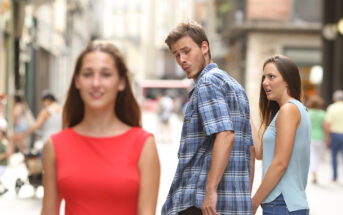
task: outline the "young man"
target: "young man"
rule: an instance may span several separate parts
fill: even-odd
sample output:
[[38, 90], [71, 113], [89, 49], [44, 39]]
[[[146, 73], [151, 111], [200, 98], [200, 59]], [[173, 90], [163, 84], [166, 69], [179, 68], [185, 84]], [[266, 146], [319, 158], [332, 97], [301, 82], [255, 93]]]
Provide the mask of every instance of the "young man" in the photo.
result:
[[250, 151], [250, 147], [253, 145], [249, 120], [249, 108], [248, 99], [244, 90], [240, 84], [225, 72], [219, 69], [216, 64], [211, 62], [211, 57], [208, 39], [202, 27], [194, 22], [180, 24], [170, 33], [165, 41], [188, 78], [192, 78], [196, 85], [189, 95], [189, 103], [185, 114], [180, 146], [178, 155], [179, 161], [175, 176], [166, 201], [162, 209], [162, 215], [193, 214], [216, 215], [251, 214], [250, 175]]

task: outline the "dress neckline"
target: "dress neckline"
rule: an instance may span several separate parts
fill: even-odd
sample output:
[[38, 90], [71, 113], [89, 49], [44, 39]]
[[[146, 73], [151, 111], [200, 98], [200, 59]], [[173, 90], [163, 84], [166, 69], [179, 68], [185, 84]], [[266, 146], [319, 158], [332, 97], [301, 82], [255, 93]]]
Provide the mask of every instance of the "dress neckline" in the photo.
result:
[[103, 139], [110, 139], [119, 138], [129, 134], [132, 131], [136, 128], [138, 127], [131, 127], [131, 128], [119, 134], [110, 136], [91, 136], [83, 134], [81, 134], [75, 131], [74, 128], [69, 128], [69, 129], [73, 134], [83, 138], [90, 139], [100, 140]]

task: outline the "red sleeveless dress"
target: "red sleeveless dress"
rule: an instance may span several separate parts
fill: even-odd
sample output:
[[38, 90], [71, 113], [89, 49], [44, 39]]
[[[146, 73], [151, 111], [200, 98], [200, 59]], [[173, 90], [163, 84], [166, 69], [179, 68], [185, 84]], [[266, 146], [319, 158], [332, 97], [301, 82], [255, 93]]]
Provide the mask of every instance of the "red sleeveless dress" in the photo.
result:
[[57, 186], [59, 193], [59, 197], [65, 199], [65, 215], [109, 215], [118, 214], [133, 215], [137, 214], [137, 207], [140, 179], [138, 168], [138, 163], [142, 149], [146, 140], [151, 134], [138, 127], [134, 127], [126, 132], [117, 136], [99, 138], [80, 135], [70, 128], [63, 130], [52, 136], [56, 157]]

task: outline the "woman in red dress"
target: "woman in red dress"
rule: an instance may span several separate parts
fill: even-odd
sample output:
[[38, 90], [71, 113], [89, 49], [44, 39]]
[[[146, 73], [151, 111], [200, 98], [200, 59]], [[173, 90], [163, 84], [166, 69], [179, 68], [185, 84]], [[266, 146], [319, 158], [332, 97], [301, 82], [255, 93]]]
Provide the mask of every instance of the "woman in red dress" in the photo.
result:
[[113, 44], [103, 41], [93, 41], [86, 47], [77, 60], [72, 80], [63, 111], [63, 130], [51, 136], [45, 147], [43, 164], [44, 170], [44, 194], [42, 215], [55, 215], [59, 214], [60, 203], [63, 198], [66, 204], [65, 209], [65, 215], [93, 214], [102, 215], [118, 214], [133, 215], [155, 215], [160, 173], [160, 166], [155, 141], [152, 135], [141, 128], [141, 114], [139, 106], [133, 94], [128, 76], [128, 69], [120, 52]]

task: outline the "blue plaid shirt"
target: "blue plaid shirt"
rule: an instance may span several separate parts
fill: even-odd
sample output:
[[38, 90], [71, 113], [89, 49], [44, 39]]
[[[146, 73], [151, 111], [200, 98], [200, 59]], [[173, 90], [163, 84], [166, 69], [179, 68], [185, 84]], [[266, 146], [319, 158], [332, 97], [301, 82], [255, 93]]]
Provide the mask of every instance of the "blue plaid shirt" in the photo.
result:
[[225, 72], [219, 69], [215, 63], [210, 63], [200, 74], [194, 88], [189, 95], [189, 103], [185, 115], [182, 131], [181, 142], [178, 154], [179, 161], [175, 175], [166, 201], [162, 209], [162, 215], [175, 215], [179, 212], [193, 206], [200, 208], [204, 199], [206, 188], [206, 183], [212, 157], [212, 151], [216, 133], [228, 130], [234, 131], [235, 135], [235, 141], [231, 152], [229, 161], [217, 190], [218, 197], [216, 209], [219, 214], [224, 215], [251, 215], [252, 211], [249, 179], [250, 171], [250, 146], [253, 144], [249, 119], [249, 106], [248, 99], [244, 90], [239, 83]]

